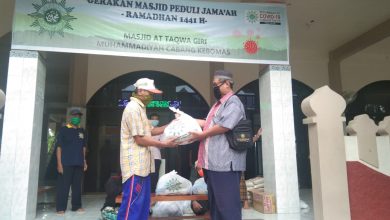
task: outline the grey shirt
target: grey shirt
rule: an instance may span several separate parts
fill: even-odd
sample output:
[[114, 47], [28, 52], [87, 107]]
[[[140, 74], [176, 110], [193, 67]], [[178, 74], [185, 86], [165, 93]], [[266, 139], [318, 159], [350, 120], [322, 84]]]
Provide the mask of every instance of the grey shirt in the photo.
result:
[[[211, 136], [208, 141], [208, 144], [206, 144], [206, 152], [207, 158], [205, 158], [207, 162], [205, 168], [212, 171], [245, 171], [246, 167], [246, 151], [240, 152], [234, 150], [230, 148], [227, 140], [225, 134], [221, 134], [219, 135]], [[223, 127], [227, 128], [231, 130], [236, 126], [241, 119], [245, 119], [245, 112], [244, 107], [239, 98], [235, 94], [226, 101], [222, 103], [212, 120], [210, 127], [214, 126], [216, 124]]]

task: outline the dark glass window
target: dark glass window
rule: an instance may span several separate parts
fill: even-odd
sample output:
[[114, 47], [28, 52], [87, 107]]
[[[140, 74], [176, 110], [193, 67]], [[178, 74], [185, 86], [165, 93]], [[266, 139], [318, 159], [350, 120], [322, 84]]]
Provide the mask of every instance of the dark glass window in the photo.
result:
[[376, 124], [377, 124], [390, 114], [390, 80], [385, 80], [372, 83], [366, 86], [359, 90], [356, 94], [350, 95], [346, 97], [347, 105], [345, 112], [347, 123], [351, 120], [356, 116], [363, 114], [367, 114], [370, 118], [374, 120]]
[[[7, 80], [8, 71], [9, 57], [9, 53], [11, 46], [11, 37], [12, 39], [11, 33], [7, 33], [2, 37], [0, 39], [0, 88], [5, 94], [6, 90]], [[4, 108], [5, 107], [1, 108], [0, 109], [0, 149], [1, 151], [2, 132], [3, 128]]]
[[[292, 80], [293, 103], [294, 115], [294, 124], [296, 140], [297, 163], [299, 184], [300, 188], [311, 188], [311, 179], [309, 155], [308, 135], [307, 126], [302, 123], [303, 118], [305, 117], [300, 107], [302, 100], [313, 93], [313, 89], [302, 83], [296, 80]], [[261, 124], [260, 117], [260, 110], [261, 102], [259, 99], [259, 84], [258, 80], [254, 80], [240, 89], [236, 94], [237, 94], [245, 106], [247, 118], [252, 119], [254, 131], [257, 131]], [[255, 177], [259, 175], [263, 177], [262, 156], [262, 152], [261, 139], [258, 140], [254, 148], [249, 150], [247, 154], [247, 169], [245, 173], [246, 179]]]

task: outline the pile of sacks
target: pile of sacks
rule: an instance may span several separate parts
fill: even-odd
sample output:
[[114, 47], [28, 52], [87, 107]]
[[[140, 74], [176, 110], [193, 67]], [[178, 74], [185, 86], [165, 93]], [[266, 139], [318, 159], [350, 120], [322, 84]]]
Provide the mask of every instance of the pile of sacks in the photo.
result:
[[[256, 178], [249, 179], [245, 181], [247, 189], [247, 197], [249, 204], [252, 204], [253, 202], [252, 193], [248, 192], [253, 189], [257, 189], [263, 192], [264, 192], [264, 178], [262, 177], [254, 177]], [[302, 209], [301, 212], [306, 213], [310, 211], [310, 209], [309, 205], [302, 200], [300, 200], [300, 208]]]
[[249, 191], [253, 189], [257, 189], [261, 191], [264, 191], [264, 178], [262, 177], [254, 177], [256, 178], [249, 179], [245, 181], [247, 189], [247, 198], [250, 204], [252, 204], [252, 195]]
[[[180, 195], [203, 194], [207, 194], [207, 186], [203, 178], [197, 179], [194, 183], [194, 185], [188, 180], [184, 178], [177, 174], [174, 170], [164, 175], [159, 178], [156, 188], [156, 195]], [[193, 216], [194, 214], [191, 208], [191, 201], [163, 201], [161, 202], [157, 202], [152, 209], [152, 216], [155, 217], [183, 216], [188, 215]]]

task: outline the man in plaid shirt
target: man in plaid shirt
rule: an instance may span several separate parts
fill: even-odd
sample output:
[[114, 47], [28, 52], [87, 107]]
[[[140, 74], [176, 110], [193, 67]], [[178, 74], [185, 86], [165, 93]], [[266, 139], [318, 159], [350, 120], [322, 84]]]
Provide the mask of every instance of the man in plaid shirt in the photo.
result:
[[122, 176], [123, 190], [123, 194], [122, 203], [119, 210], [117, 220], [144, 220], [148, 219], [150, 204], [150, 173], [154, 172], [154, 162], [150, 151], [149, 146], [162, 147], [173, 147], [177, 146], [173, 139], [168, 140], [163, 142], [153, 139], [151, 135], [158, 135], [164, 132], [165, 126], [161, 127], [156, 127], [152, 129], [146, 114], [146, 107], [153, 98], [152, 94], [160, 94], [163, 92], [155, 88], [154, 80], [146, 78], [140, 78], [134, 85], [136, 89], [132, 96], [130, 101], [123, 112], [121, 126], [121, 135], [120, 158]]

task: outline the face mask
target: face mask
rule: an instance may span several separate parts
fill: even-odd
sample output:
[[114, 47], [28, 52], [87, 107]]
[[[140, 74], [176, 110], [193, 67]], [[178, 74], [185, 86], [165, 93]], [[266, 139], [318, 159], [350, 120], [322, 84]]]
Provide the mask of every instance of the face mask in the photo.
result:
[[153, 95], [150, 94], [146, 96], [141, 96], [137, 94], [134, 91], [133, 96], [134, 97], [138, 99], [146, 106], [153, 100]]
[[159, 123], [159, 120], [150, 120], [151, 124], [153, 127], [157, 127]]
[[71, 120], [71, 124], [76, 125], [74, 126], [78, 126], [80, 123], [81, 119], [78, 117], [72, 117]]
[[220, 89], [219, 90], [220, 86], [224, 83], [222, 83], [218, 86], [213, 86], [213, 89], [214, 95], [217, 100], [221, 99], [222, 95]]
[[143, 97], [145, 98], [142, 100], [141, 100], [146, 107], [153, 99], [153, 97], [150, 93], [149, 95]]

